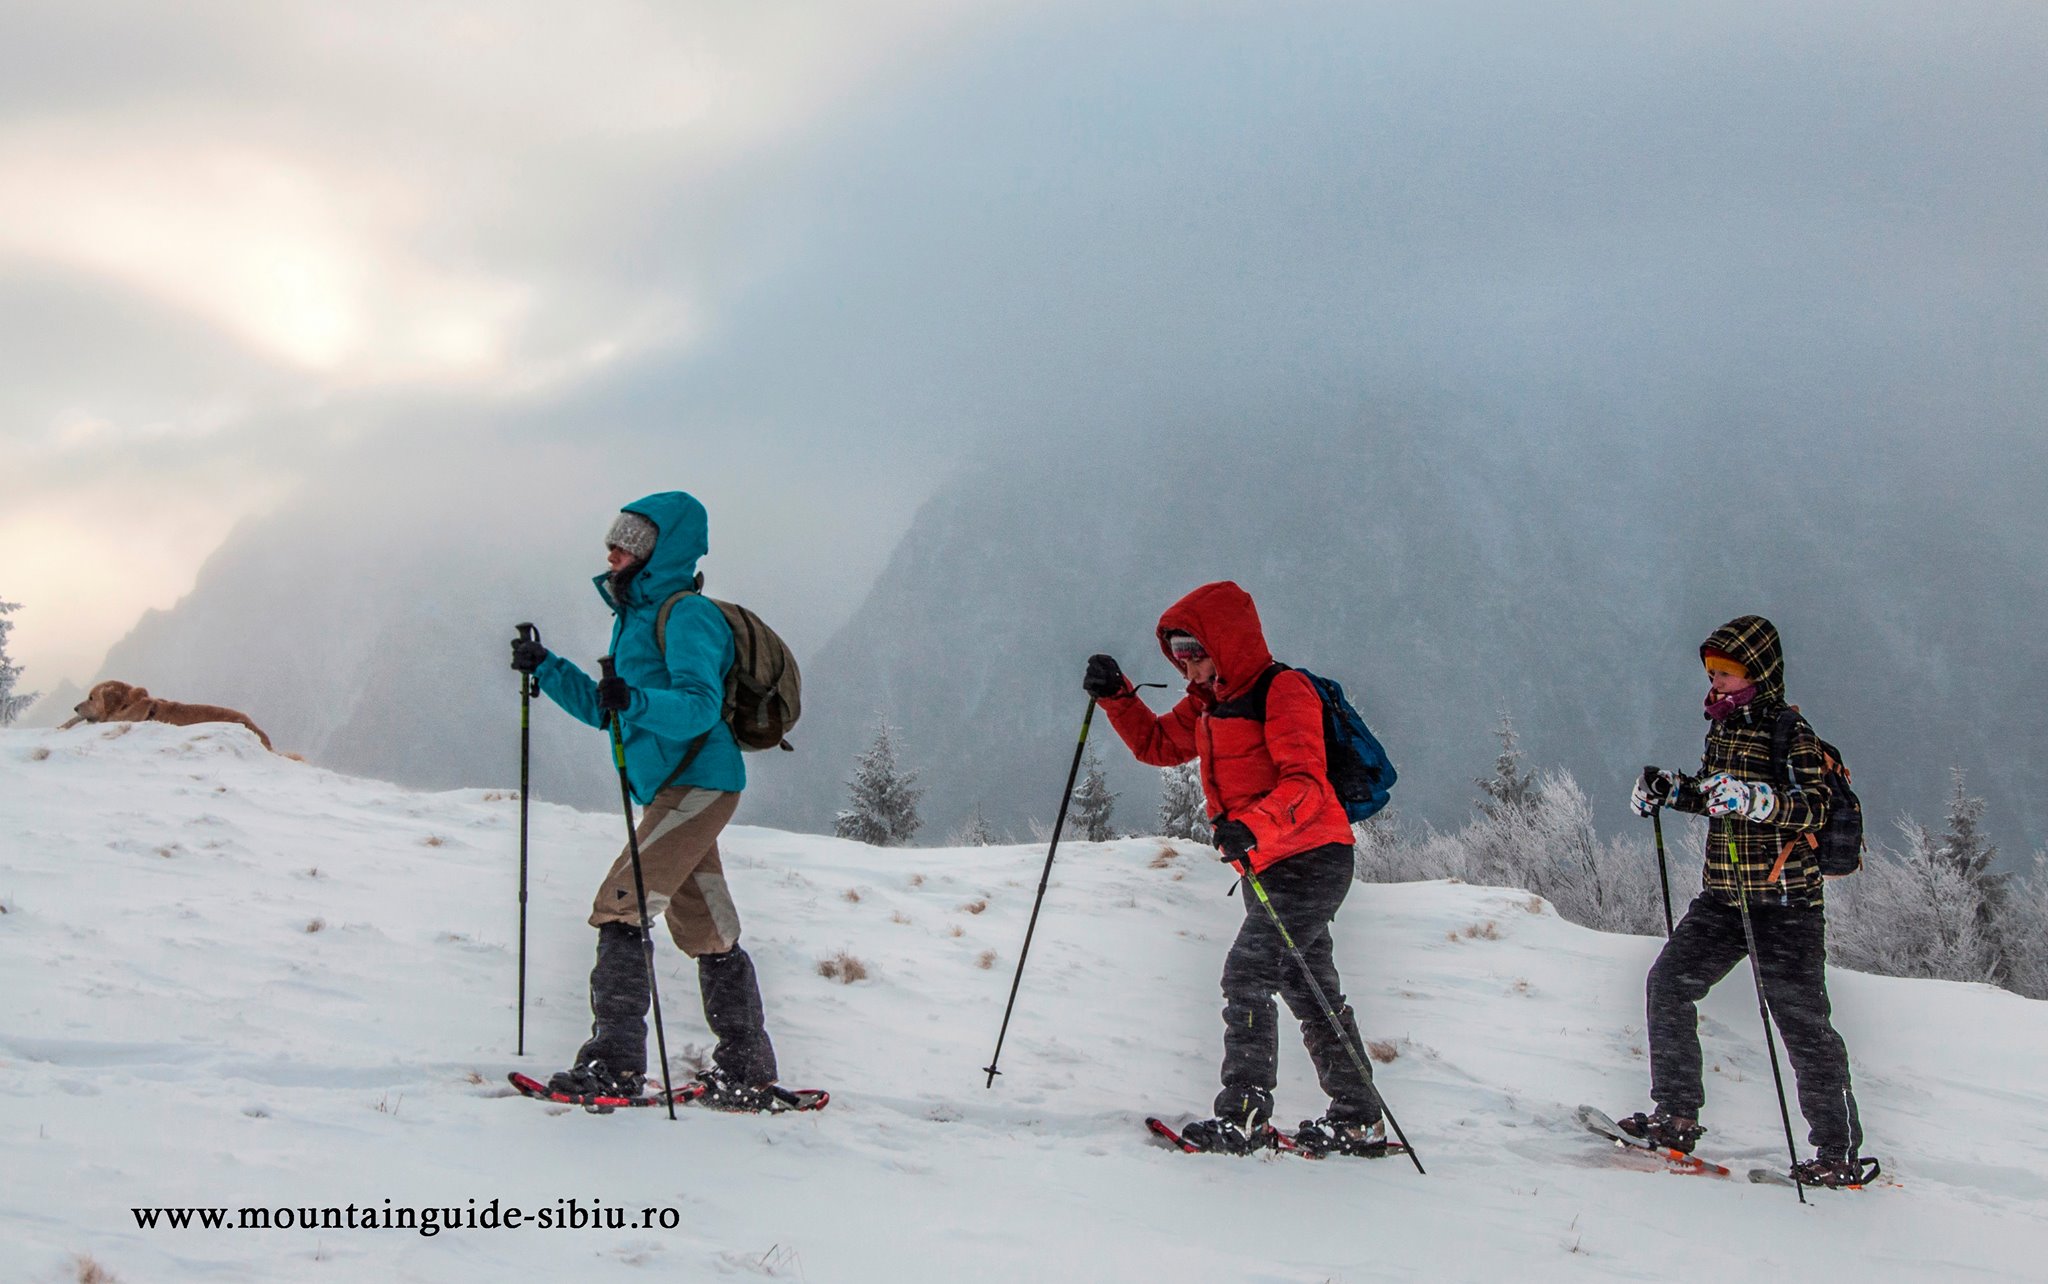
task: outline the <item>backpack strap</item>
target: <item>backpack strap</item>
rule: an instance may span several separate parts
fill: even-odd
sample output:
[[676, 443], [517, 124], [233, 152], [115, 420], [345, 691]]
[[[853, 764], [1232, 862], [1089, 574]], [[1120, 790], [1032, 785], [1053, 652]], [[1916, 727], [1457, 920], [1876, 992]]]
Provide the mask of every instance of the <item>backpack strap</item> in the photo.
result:
[[1799, 787], [1791, 774], [1789, 756], [1799, 728], [1807, 723], [1797, 706], [1787, 705], [1778, 714], [1772, 729], [1772, 747], [1771, 754], [1773, 769], [1778, 782], [1789, 792], [1799, 792]]
[[1265, 721], [1267, 700], [1271, 684], [1278, 675], [1289, 670], [1289, 666], [1276, 661], [1267, 668], [1243, 694], [1228, 701], [1218, 703], [1209, 710], [1207, 716], [1214, 718], [1245, 718], [1261, 722]]
[[[1772, 730], [1772, 761], [1775, 775], [1788, 793], [1802, 792], [1791, 773], [1789, 758], [1793, 741], [1802, 725], [1809, 726], [1797, 706], [1789, 704], [1779, 712]], [[1766, 884], [1779, 881], [1791, 854], [1796, 847], [1800, 837], [1804, 837], [1811, 848], [1818, 850], [1819, 836], [1809, 832], [1802, 835], [1796, 835], [1785, 843], [1765, 880]]]
[[1790, 855], [1797, 845], [1799, 838], [1803, 836], [1811, 848], [1817, 850], [1819, 846], [1819, 838], [1814, 833], [1809, 832], [1797, 836], [1783, 844], [1779, 855], [1764, 881], [1769, 884], [1780, 880]]
[[696, 574], [691, 587], [676, 592], [663, 601], [657, 613], [655, 627], [657, 645], [665, 657], [666, 645], [666, 629], [668, 620], [676, 604], [685, 597], [701, 593], [705, 580], [701, 571]]
[[[704, 583], [704, 577], [701, 571], [696, 575], [691, 587], [676, 592], [664, 600], [657, 613], [655, 627], [657, 646], [666, 661], [666, 626], [673, 609], [682, 599], [700, 593]], [[683, 757], [675, 768], [657, 789], [666, 789], [685, 773], [702, 752], [712, 733], [708, 730], [691, 741]]]

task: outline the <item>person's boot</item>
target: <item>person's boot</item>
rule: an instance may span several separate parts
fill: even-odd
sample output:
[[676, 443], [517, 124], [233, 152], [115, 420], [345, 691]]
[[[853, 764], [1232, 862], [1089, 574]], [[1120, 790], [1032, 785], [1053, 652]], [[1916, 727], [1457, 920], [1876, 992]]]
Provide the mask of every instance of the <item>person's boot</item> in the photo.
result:
[[644, 932], [635, 925], [612, 922], [600, 926], [596, 962], [590, 977], [590, 999], [593, 1016], [592, 1035], [579, 1049], [573, 1068], [550, 1076], [549, 1090], [575, 1095], [638, 1096], [646, 1076], [646, 1020], [650, 991]]
[[1201, 1150], [1219, 1153], [1240, 1154], [1274, 1147], [1278, 1136], [1269, 1123], [1273, 1102], [1270, 1092], [1254, 1086], [1225, 1086], [1213, 1102], [1217, 1117], [1190, 1123], [1180, 1131], [1184, 1142]]
[[1258, 1150], [1274, 1148], [1278, 1134], [1266, 1121], [1260, 1120], [1247, 1131], [1238, 1121], [1220, 1118], [1190, 1122], [1179, 1131], [1185, 1145], [1204, 1152], [1243, 1155]]
[[1616, 1120], [1618, 1127], [1627, 1134], [1682, 1154], [1690, 1154], [1707, 1130], [1691, 1117], [1672, 1114], [1660, 1108], [1648, 1116], [1640, 1112]]
[[1372, 1158], [1381, 1157], [1389, 1151], [1384, 1118], [1364, 1123], [1326, 1116], [1320, 1119], [1304, 1121], [1293, 1139], [1301, 1149], [1315, 1155], [1341, 1154]]
[[723, 953], [704, 955], [697, 959], [705, 1020], [717, 1042], [711, 1058], [721, 1084], [764, 1090], [778, 1080], [778, 1069], [774, 1049], [765, 1028], [765, 1015], [754, 966], [744, 949], [737, 944]]
[[1873, 1157], [1844, 1156], [1821, 1153], [1813, 1159], [1799, 1163], [1792, 1169], [1792, 1177], [1802, 1185], [1835, 1188], [1859, 1188], [1875, 1178], [1882, 1172], [1880, 1162]]

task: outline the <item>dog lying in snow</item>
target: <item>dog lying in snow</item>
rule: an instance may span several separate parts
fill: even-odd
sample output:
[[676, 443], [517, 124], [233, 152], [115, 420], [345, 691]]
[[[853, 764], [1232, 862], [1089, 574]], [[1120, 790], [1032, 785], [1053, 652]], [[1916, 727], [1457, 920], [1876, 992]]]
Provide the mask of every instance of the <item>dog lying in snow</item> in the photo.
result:
[[269, 738], [249, 717], [235, 710], [220, 706], [182, 703], [155, 698], [144, 688], [113, 680], [97, 683], [74, 709], [75, 717], [63, 724], [62, 730], [81, 723], [151, 721], [182, 726], [216, 722], [236, 723], [251, 730], [268, 750], [272, 748]]

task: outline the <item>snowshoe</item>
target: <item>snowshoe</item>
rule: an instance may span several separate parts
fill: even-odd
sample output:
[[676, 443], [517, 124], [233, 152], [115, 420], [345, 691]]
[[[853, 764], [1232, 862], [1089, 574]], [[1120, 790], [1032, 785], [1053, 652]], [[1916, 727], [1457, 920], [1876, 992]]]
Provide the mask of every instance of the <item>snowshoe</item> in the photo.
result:
[[549, 1091], [565, 1096], [583, 1098], [635, 1098], [641, 1095], [645, 1081], [645, 1071], [614, 1070], [603, 1058], [578, 1062], [572, 1069], [554, 1073], [545, 1084]]
[[1694, 1119], [1670, 1114], [1660, 1109], [1648, 1115], [1639, 1112], [1615, 1121], [1620, 1130], [1633, 1137], [1688, 1156], [1707, 1130]]
[[1879, 1161], [1874, 1157], [1852, 1157], [1840, 1159], [1818, 1157], [1800, 1163], [1792, 1169], [1792, 1176], [1800, 1185], [1834, 1188], [1860, 1188], [1878, 1177], [1882, 1171]]
[[819, 1090], [791, 1090], [772, 1083], [752, 1085], [742, 1083], [715, 1068], [709, 1068], [698, 1075], [696, 1082], [702, 1088], [695, 1098], [697, 1104], [717, 1110], [740, 1113], [778, 1113], [821, 1109], [829, 1099], [829, 1095]]
[[1266, 1123], [1257, 1123], [1249, 1134], [1232, 1121], [1216, 1118], [1191, 1122], [1181, 1129], [1179, 1135], [1184, 1149], [1194, 1152], [1246, 1155], [1261, 1150], [1277, 1148], [1278, 1132]]
[[1400, 1149], [1398, 1143], [1388, 1142], [1384, 1118], [1368, 1124], [1325, 1118], [1304, 1120], [1292, 1139], [1295, 1146], [1313, 1157], [1337, 1154], [1371, 1158], [1379, 1158]]

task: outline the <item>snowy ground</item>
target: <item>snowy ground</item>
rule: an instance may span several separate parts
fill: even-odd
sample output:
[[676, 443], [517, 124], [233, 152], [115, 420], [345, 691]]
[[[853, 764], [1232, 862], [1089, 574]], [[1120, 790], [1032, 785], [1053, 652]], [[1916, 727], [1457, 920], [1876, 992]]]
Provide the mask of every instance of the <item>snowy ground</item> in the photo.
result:
[[[517, 803], [507, 792], [412, 793], [270, 756], [239, 729], [143, 726], [0, 734], [0, 1279], [74, 1281], [83, 1255], [116, 1280], [610, 1280], [615, 1279], [1356, 1281], [1386, 1279], [1669, 1279], [1681, 1268], [1722, 1278], [2038, 1279], [2048, 1242], [2047, 1008], [1983, 987], [1836, 975], [1833, 992], [1874, 1148], [1902, 1185], [1797, 1204], [1791, 1191], [1627, 1169], [1571, 1124], [1581, 1100], [1618, 1112], [1645, 1104], [1640, 982], [1658, 942], [1581, 931], [1524, 893], [1442, 884], [1356, 887], [1340, 921], [1339, 961], [1368, 1034], [1397, 1048], [1380, 1081], [1425, 1163], [1188, 1157], [1148, 1145], [1141, 1116], [1204, 1107], [1220, 1042], [1216, 975], [1242, 908], [1214, 863], [1146, 839], [1063, 847], [995, 1089], [982, 1084], [1043, 857], [1040, 848], [878, 850], [822, 838], [740, 827], [725, 846], [787, 1080], [834, 1090], [829, 1111], [779, 1119], [635, 1110], [602, 1117], [507, 1096], [505, 1071], [557, 1069], [583, 1034], [587, 896], [620, 841], [623, 819], [540, 806], [534, 815], [527, 1058], [515, 1058]], [[664, 1209], [675, 1229], [286, 1230], [137, 1228], [136, 1206], [310, 1208], [565, 1208]], [[1782, 1138], [1746, 969], [1707, 1005], [1710, 1153], [1743, 1166], [1783, 1161]], [[690, 968], [664, 944], [663, 989], [672, 1054], [707, 1044]], [[1283, 1119], [1320, 1109], [1297, 1044], [1283, 1061]], [[867, 966], [867, 980], [841, 985], [818, 970], [842, 950]]]

